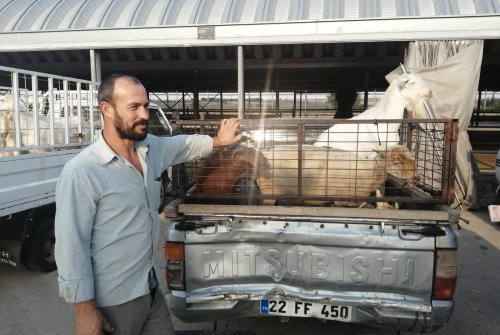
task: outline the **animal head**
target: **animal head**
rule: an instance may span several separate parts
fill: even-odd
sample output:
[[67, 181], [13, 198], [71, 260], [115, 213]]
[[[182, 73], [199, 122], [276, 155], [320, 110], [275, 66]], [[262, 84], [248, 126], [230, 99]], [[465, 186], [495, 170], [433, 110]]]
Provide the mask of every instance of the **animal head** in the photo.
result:
[[0, 112], [2, 112], [9, 111], [13, 109], [13, 103], [11, 94], [5, 92], [1, 92], [3, 93], [0, 93]]
[[[12, 112], [4, 112], [0, 111], [0, 148], [6, 148], [15, 146], [14, 138], [12, 128]], [[0, 157], [8, 156], [12, 156], [14, 152], [1, 152]]]
[[12, 130], [13, 116], [12, 112], [10, 112], [0, 111], [0, 133], [2, 138], [6, 138], [6, 137]]
[[233, 152], [230, 159], [232, 164], [237, 167], [244, 169], [251, 169], [254, 176], [266, 176], [270, 171], [270, 165], [267, 159], [261, 152], [256, 149], [252, 147], [243, 147], [238, 149]]
[[196, 177], [198, 191], [204, 193], [232, 193], [241, 177], [256, 177], [270, 174], [270, 166], [264, 155], [253, 147], [243, 145], [227, 147], [221, 150], [215, 150], [203, 160]]
[[385, 149], [379, 149], [375, 150], [378, 154], [380, 158], [385, 164], [387, 173], [388, 173], [402, 180], [413, 182], [421, 179], [420, 175], [416, 166], [415, 161], [410, 152], [407, 148], [401, 145], [395, 145], [389, 147]]
[[424, 82], [421, 78], [413, 74], [404, 74], [395, 79], [401, 96], [413, 104], [415, 104], [418, 102], [422, 103], [423, 100], [432, 99], [432, 91]]
[[[0, 93], [0, 112], [4, 111], [13, 111], [14, 109], [14, 100], [12, 94], [9, 92], [2, 92], [4, 93]], [[20, 99], [19, 97], [18, 102], [18, 107], [20, 112], [24, 112], [28, 111], [25, 102]]]

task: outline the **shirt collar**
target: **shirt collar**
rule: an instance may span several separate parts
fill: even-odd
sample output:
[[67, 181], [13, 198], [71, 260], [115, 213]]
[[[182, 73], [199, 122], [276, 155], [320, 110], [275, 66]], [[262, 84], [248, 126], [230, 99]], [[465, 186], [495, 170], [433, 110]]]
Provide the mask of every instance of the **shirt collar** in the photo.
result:
[[[116, 156], [118, 159], [118, 156], [110, 147], [105, 141], [101, 131], [100, 135], [96, 142], [94, 147], [100, 164], [104, 165], [112, 161]], [[146, 154], [149, 148], [150, 138], [149, 133], [145, 140], [136, 143], [135, 146], [138, 152], [141, 156], [145, 157]]]

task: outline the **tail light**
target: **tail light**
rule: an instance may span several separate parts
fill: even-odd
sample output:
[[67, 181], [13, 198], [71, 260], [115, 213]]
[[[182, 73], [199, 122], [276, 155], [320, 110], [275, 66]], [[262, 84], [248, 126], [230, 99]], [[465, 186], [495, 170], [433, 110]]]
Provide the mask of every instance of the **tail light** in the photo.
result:
[[435, 266], [435, 274], [433, 292], [432, 298], [436, 299], [452, 299], [455, 291], [457, 280], [457, 250], [445, 249], [447, 250], [438, 249], [436, 253]]
[[184, 269], [185, 259], [184, 248], [184, 244], [180, 243], [166, 242], [165, 247], [166, 266], [165, 270], [166, 280], [169, 289], [176, 290], [185, 290]]

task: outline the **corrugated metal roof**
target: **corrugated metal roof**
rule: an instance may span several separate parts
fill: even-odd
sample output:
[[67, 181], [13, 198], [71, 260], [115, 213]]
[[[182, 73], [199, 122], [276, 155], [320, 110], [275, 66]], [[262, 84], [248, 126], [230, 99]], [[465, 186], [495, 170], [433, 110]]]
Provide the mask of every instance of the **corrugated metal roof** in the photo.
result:
[[89, 77], [90, 49], [98, 50], [103, 74], [126, 72], [138, 76], [151, 87], [175, 90], [190, 90], [195, 72], [199, 89], [230, 90], [235, 88], [236, 72], [236, 45], [243, 45], [246, 74], [246, 87], [265, 90], [263, 82], [280, 74], [280, 87], [321, 90], [326, 90], [330, 87], [353, 87], [369, 81], [372, 88], [385, 87], [384, 75], [403, 61], [407, 42], [415, 40], [444, 39], [485, 39], [485, 46], [481, 84], [485, 87], [498, 87], [498, 70], [500, 66], [500, 0], [35, 0], [0, 0], [0, 65], [85, 78]]
[[[319, 43], [377, 42], [440, 39], [497, 39], [500, 34], [500, 0], [240, 0], [0, 0], [0, 50], [11, 52], [42, 50], [57, 50], [133, 48], [195, 47], [241, 45], [263, 45]], [[204, 35], [201, 27], [214, 26], [210, 33]]]
[[112, 28], [199, 25], [208, 24], [213, 25], [234, 23], [286, 22], [316, 20], [333, 20], [387, 18], [466, 16], [475, 15], [500, 15], [500, 0], [319, 0], [166, 0], [0, 0], [0, 31], [9, 32]]

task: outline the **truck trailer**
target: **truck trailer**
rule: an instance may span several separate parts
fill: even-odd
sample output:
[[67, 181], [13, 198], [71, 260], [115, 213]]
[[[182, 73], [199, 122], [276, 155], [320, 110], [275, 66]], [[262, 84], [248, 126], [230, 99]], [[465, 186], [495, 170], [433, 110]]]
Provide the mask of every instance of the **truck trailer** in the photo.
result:
[[[101, 116], [97, 102], [97, 91], [99, 83], [90, 81], [4, 67], [0, 67], [0, 179], [0, 262], [17, 267], [24, 265], [33, 270], [48, 272], [56, 269], [54, 255], [55, 237], [54, 232], [55, 202], [55, 187], [64, 164], [93, 142], [100, 136]], [[164, 113], [158, 105], [151, 103], [149, 107], [150, 116], [149, 125], [149, 132], [157, 136], [172, 136], [172, 129]], [[162, 176], [163, 198], [166, 202], [170, 191], [170, 179], [167, 170]], [[43, 108], [37, 104], [44, 100]], [[64, 115], [71, 115], [70, 119]]]

